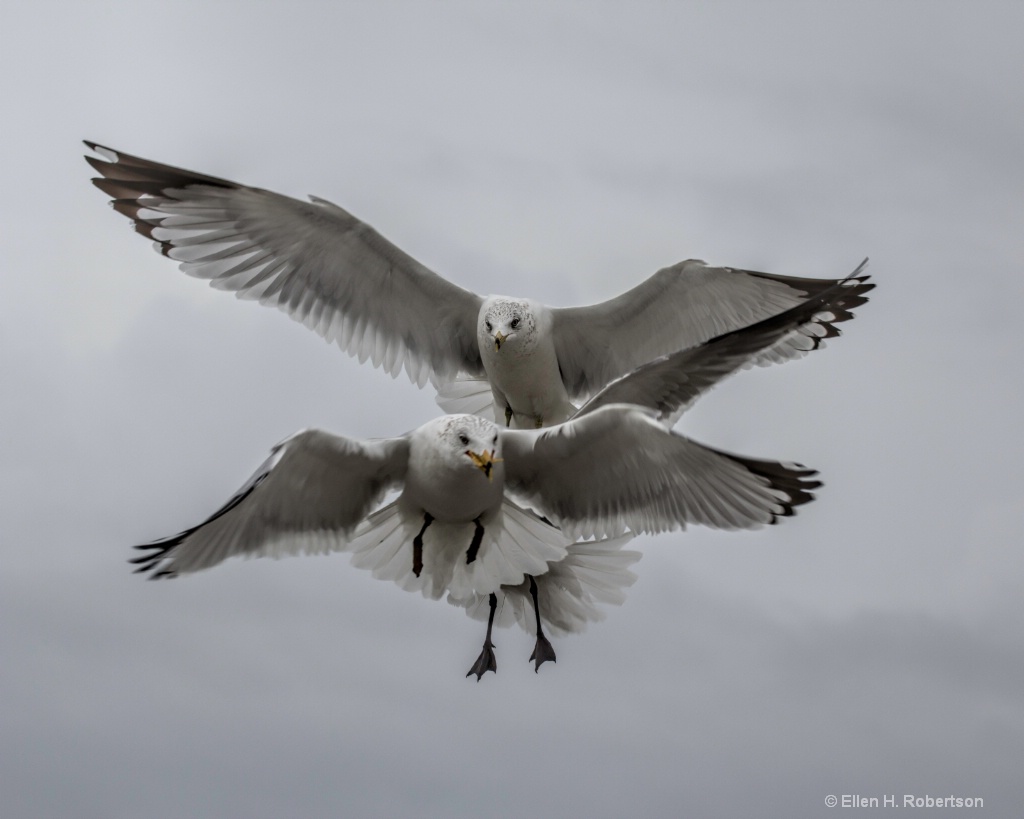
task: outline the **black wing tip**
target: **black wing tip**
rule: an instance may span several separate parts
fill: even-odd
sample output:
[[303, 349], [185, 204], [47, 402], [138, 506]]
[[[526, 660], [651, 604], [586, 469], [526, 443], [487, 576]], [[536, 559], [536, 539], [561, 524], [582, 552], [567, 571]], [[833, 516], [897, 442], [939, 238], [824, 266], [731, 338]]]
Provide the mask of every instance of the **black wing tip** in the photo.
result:
[[834, 282], [826, 289], [810, 297], [808, 303], [819, 305], [821, 313], [829, 314], [828, 318], [816, 316], [810, 320], [825, 331], [821, 336], [813, 336], [816, 340], [812, 349], [817, 349], [824, 340], [840, 336], [842, 331], [834, 325], [854, 319], [854, 310], [870, 301], [866, 294], [876, 288], [876, 283], [871, 281], [869, 275], [856, 275], [866, 263], [866, 259], [854, 274]]
[[[232, 181], [130, 155], [84, 139], [84, 144], [100, 156], [85, 156], [86, 161], [109, 181], [105, 184], [121, 188], [128, 194], [159, 196], [163, 190], [186, 188], [195, 185], [200, 185], [223, 188], [240, 188], [239, 184]], [[106, 192], [108, 191], [94, 178], [94, 183]]]
[[[160, 568], [160, 564], [164, 560], [164, 556], [157, 556], [132, 571], [133, 574], [144, 574], [149, 573], [147, 580], [167, 579], [171, 579], [178, 576], [178, 572], [171, 568]], [[128, 563], [136, 563], [137, 561], [129, 559]]]
[[141, 574], [152, 572], [147, 579], [169, 579], [177, 576], [177, 571], [170, 568], [159, 568], [171, 555], [174, 550], [192, 531], [188, 530], [177, 535], [144, 544], [132, 546], [134, 550], [144, 551], [148, 553], [126, 560], [130, 564], [138, 566], [132, 573]]
[[811, 319], [818, 325], [824, 327], [831, 338], [834, 324], [850, 320], [855, 317], [852, 311], [868, 301], [866, 294], [876, 288], [876, 283], [870, 280], [870, 275], [863, 273], [869, 262], [869, 258], [865, 257], [861, 263], [848, 275], [840, 279], [823, 279], [782, 276], [754, 271], [741, 271], [750, 275], [766, 278], [785, 283], [789, 287], [803, 294], [807, 304], [820, 304], [823, 312], [832, 312], [832, 317], [828, 319]]
[[815, 477], [819, 474], [818, 470], [796, 463], [786, 463], [753, 459], [730, 455], [735, 460], [752, 473], [767, 481], [771, 489], [780, 493], [785, 497], [778, 497], [777, 502], [780, 508], [772, 512], [772, 516], [769, 525], [777, 524], [779, 519], [795, 515], [797, 508], [814, 500], [816, 496], [813, 492], [825, 484]]
[[83, 139], [82, 142], [88, 149], [100, 157], [97, 157], [86, 154], [85, 159], [92, 164], [95, 162], [117, 163], [120, 155], [118, 151], [99, 143]]

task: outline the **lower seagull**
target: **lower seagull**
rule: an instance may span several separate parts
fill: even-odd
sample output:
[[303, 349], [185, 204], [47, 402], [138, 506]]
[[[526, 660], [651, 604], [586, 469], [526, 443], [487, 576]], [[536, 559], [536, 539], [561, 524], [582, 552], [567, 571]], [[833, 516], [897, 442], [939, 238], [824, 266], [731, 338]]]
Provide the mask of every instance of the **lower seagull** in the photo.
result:
[[[628, 570], [640, 554], [620, 548], [633, 534], [669, 531], [694, 523], [725, 529], [754, 528], [793, 514], [796, 507], [813, 499], [816, 471], [796, 464], [749, 458], [710, 448], [670, 429], [671, 421], [702, 392], [820, 313], [839, 308], [852, 292], [840, 283], [813, 300], [767, 320], [653, 362], [605, 388], [566, 423], [539, 431], [507, 429], [477, 415], [445, 415], [405, 435], [388, 439], [358, 440], [318, 430], [304, 430], [281, 442], [236, 494], [207, 520], [176, 535], [137, 547], [147, 553], [131, 561], [152, 578], [167, 578], [211, 567], [230, 557], [351, 552], [353, 564], [434, 600], [443, 596], [489, 622], [482, 651], [466, 676], [496, 670], [492, 632], [500, 594], [515, 620], [535, 634], [534, 669], [556, 655], [542, 628], [545, 621], [558, 632], [577, 631], [600, 615], [596, 602], [619, 603], [636, 576]], [[398, 491], [397, 498], [378, 509], [388, 491]]]

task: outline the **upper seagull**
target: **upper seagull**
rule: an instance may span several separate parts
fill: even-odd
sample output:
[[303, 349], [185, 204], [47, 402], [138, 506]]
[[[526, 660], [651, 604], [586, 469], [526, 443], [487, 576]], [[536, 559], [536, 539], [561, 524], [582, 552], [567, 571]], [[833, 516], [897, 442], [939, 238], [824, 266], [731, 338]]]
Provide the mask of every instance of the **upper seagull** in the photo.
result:
[[[101, 175], [92, 182], [114, 199], [111, 204], [188, 274], [210, 280], [212, 286], [278, 307], [348, 353], [397, 375], [403, 368], [419, 387], [431, 380], [444, 396], [458, 376], [488, 380], [496, 422], [519, 427], [550, 426], [574, 415], [578, 403], [647, 362], [747, 326], [788, 309], [836, 284], [836, 280], [789, 277], [687, 261], [665, 268], [616, 298], [587, 307], [551, 308], [530, 299], [499, 296], [482, 297], [443, 279], [338, 205], [313, 196], [310, 202], [132, 156], [86, 141], [99, 156], [85, 157]], [[808, 341], [838, 335], [836, 324], [849, 319], [871, 285], [860, 275], [866, 260], [846, 280], [851, 291], [844, 310], [821, 314], [764, 352], [752, 363], [765, 364], [803, 355]]]

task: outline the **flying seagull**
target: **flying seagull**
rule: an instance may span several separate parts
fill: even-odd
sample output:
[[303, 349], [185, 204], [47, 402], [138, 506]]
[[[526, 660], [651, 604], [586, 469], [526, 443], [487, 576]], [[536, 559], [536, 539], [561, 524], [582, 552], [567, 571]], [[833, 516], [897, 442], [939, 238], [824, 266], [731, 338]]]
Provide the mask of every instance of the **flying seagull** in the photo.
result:
[[[820, 296], [755, 325], [654, 362], [604, 389], [569, 422], [544, 430], [508, 430], [476, 415], [446, 415], [397, 438], [363, 441], [314, 430], [301, 431], [282, 442], [229, 501], [205, 521], [174, 536], [136, 547], [147, 553], [131, 561], [155, 579], [206, 569], [234, 555], [261, 556], [349, 551], [354, 565], [435, 600], [447, 591], [450, 601], [479, 617], [485, 604], [489, 620], [483, 648], [469, 675], [496, 669], [491, 634], [500, 593], [519, 622], [527, 627], [526, 603], [532, 604], [535, 669], [555, 654], [542, 629], [542, 618], [562, 631], [577, 630], [596, 617], [596, 602], [618, 602], [632, 577], [627, 567], [640, 556], [620, 551], [623, 533], [663, 532], [696, 523], [723, 529], [754, 528], [793, 514], [796, 507], [813, 499], [816, 472], [799, 465], [743, 457], [709, 448], [667, 428], [662, 420], [820, 310], [840, 308], [850, 289], [840, 282]], [[622, 392], [649, 395], [649, 407], [613, 403]], [[375, 511], [388, 491], [399, 491], [398, 497]]]
[[[553, 308], [527, 298], [478, 295], [440, 277], [344, 209], [317, 196], [306, 201], [140, 158], [86, 141], [97, 155], [85, 158], [101, 176], [92, 180], [164, 255], [181, 263], [181, 269], [237, 296], [277, 307], [361, 361], [368, 359], [395, 377], [402, 369], [421, 388], [428, 379], [440, 390], [442, 407], [452, 408], [450, 390], [459, 393], [458, 376], [487, 380], [495, 421], [523, 428], [546, 426], [566, 420], [586, 398], [647, 362], [775, 315], [835, 285], [835, 280], [790, 277], [684, 261], [661, 270], [632, 289], [606, 302], [585, 307]], [[844, 311], [819, 316], [763, 353], [752, 363], [765, 364], [803, 355], [805, 336], [830, 337], [839, 333], [835, 325], [853, 317], [851, 310], [864, 301], [866, 259], [847, 279], [852, 292]]]
[[[355, 565], [437, 600], [446, 590], [455, 602], [486, 595], [493, 615], [500, 587], [527, 584], [537, 613], [536, 666], [554, 654], [539, 625], [544, 615], [537, 604], [536, 578], [567, 557], [574, 538], [615, 537], [625, 532], [656, 533], [697, 523], [724, 529], [755, 528], [793, 514], [796, 507], [813, 499], [816, 472], [799, 465], [747, 458], [712, 449], [665, 428], [652, 411], [629, 405], [607, 405], [560, 425], [544, 430], [510, 430], [475, 415], [448, 415], [435, 418], [403, 437], [365, 441], [314, 430], [302, 431], [283, 441], [235, 495], [207, 520], [176, 535], [139, 547], [147, 553], [133, 562], [157, 579], [208, 568], [234, 555], [259, 556], [350, 551]], [[472, 673], [482, 673], [494, 663], [488, 638]], [[371, 514], [389, 490], [399, 490], [397, 498]], [[507, 494], [525, 499], [542, 516], [518, 506]]]

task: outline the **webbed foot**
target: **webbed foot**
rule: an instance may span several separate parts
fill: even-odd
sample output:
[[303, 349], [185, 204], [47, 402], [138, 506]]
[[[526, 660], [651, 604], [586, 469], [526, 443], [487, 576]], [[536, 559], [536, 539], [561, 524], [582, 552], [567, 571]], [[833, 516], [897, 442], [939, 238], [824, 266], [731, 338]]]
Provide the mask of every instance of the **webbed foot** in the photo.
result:
[[493, 651], [494, 645], [491, 640], [493, 623], [497, 606], [497, 598], [495, 593], [489, 593], [489, 615], [485, 639], [481, 653], [467, 674], [466, 678], [476, 673], [478, 682], [487, 671], [497, 672], [496, 659]]
[[556, 656], [553, 648], [543, 633], [539, 608], [538, 590], [534, 576], [529, 576], [530, 583], [529, 588], [534, 605], [536, 618], [536, 633], [537, 637], [534, 650], [529, 659], [535, 662], [535, 674], [539, 671], [540, 665], [547, 661], [556, 662]]
[[551, 644], [541, 632], [538, 635], [534, 650], [529, 659], [535, 663], [535, 674], [539, 671], [540, 665], [549, 660], [555, 663], [556, 659], [555, 652]]
[[478, 682], [488, 670], [496, 673], [497, 667], [493, 644], [489, 639], [484, 642], [482, 651], [473, 665], [467, 673], [466, 677], [476, 674]]

